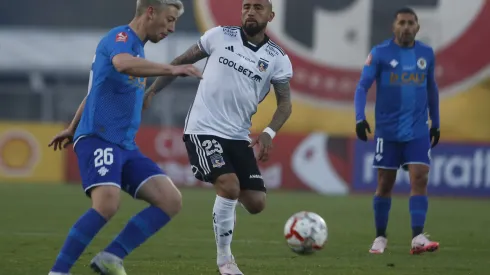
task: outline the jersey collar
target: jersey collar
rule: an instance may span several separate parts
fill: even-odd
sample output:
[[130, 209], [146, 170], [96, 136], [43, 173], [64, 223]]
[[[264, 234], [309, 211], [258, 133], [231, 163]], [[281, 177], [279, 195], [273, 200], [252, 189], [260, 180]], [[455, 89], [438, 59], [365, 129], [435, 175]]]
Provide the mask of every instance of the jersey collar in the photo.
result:
[[269, 41], [269, 37], [265, 34], [264, 40], [257, 45], [252, 44], [248, 42], [246, 35], [242, 28], [240, 28], [240, 32], [243, 45], [248, 48], [255, 52], [256, 52], [264, 45]]

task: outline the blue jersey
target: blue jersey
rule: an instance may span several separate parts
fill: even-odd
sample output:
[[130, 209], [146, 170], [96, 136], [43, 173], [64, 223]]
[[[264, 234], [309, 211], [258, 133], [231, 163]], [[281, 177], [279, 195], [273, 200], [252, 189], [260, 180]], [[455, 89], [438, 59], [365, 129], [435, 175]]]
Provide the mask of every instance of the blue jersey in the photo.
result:
[[376, 80], [375, 129], [375, 136], [384, 140], [404, 142], [427, 136], [429, 135], [428, 124], [429, 115], [432, 122], [431, 127], [439, 128], [439, 109], [438, 88], [434, 76], [435, 58], [434, 52], [431, 47], [416, 40], [413, 47], [401, 47], [392, 40], [388, 40], [373, 48], [365, 64], [355, 95], [356, 121], [361, 121], [365, 119], [364, 111], [366, 103], [366, 94], [372, 83]]
[[129, 26], [125, 25], [113, 29], [104, 36], [99, 43], [93, 60], [89, 83], [89, 90], [84, 110], [75, 134], [75, 140], [82, 136], [95, 136], [129, 150], [136, 149], [135, 136], [140, 125], [146, 79], [131, 76], [118, 72], [112, 64], [112, 59], [119, 54], [126, 53], [136, 57], [144, 58], [144, 44]]

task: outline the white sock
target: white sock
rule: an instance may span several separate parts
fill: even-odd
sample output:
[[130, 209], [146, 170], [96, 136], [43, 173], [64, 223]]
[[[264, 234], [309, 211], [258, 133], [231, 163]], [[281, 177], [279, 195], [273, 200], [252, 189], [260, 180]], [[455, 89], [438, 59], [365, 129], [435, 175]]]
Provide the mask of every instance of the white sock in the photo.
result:
[[232, 200], [216, 196], [216, 198], [213, 210], [213, 221], [215, 236], [217, 247], [217, 264], [221, 266], [232, 259], [231, 246], [235, 220], [235, 208], [238, 200]]

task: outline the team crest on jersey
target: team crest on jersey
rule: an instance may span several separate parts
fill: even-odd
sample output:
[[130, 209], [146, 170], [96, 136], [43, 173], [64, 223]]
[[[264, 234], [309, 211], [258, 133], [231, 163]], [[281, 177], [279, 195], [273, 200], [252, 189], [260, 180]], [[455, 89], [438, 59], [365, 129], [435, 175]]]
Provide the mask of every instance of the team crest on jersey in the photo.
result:
[[259, 61], [257, 66], [260, 72], [266, 72], [267, 69], [269, 65], [267, 60], [261, 58]]
[[128, 37], [127, 33], [123, 32], [119, 32], [116, 36], [116, 42], [125, 42], [123, 43], [127, 42]]
[[417, 65], [419, 69], [423, 70], [427, 67], [427, 63], [425, 59], [423, 58], [419, 58], [417, 61]]
[[222, 156], [223, 155], [218, 154], [214, 154], [210, 156], [210, 158], [213, 168], [220, 168], [225, 165], [225, 162]]

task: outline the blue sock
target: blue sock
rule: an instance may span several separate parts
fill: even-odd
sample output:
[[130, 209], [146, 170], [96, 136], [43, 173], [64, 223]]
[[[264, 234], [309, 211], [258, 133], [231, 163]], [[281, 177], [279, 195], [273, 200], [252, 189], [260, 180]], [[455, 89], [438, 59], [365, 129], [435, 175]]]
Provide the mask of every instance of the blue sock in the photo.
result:
[[411, 219], [412, 235], [414, 237], [423, 233], [425, 222], [426, 216], [428, 209], [428, 197], [421, 195], [410, 196], [409, 203], [409, 208]]
[[62, 273], [68, 273], [83, 252], [87, 246], [106, 223], [106, 219], [95, 210], [91, 208], [83, 215], [79, 219], [70, 230], [67, 238], [61, 250], [51, 271]]
[[386, 237], [386, 231], [388, 223], [389, 213], [391, 206], [391, 198], [381, 197], [375, 196], [373, 199], [373, 205], [375, 222], [376, 230], [376, 237]]
[[154, 206], [150, 206], [145, 209], [132, 218], [130, 220], [126, 226], [105, 250], [107, 252], [115, 255], [122, 259], [123, 259], [136, 248], [146, 241], [146, 240], [157, 232], [170, 221], [170, 217], [160, 209]]

